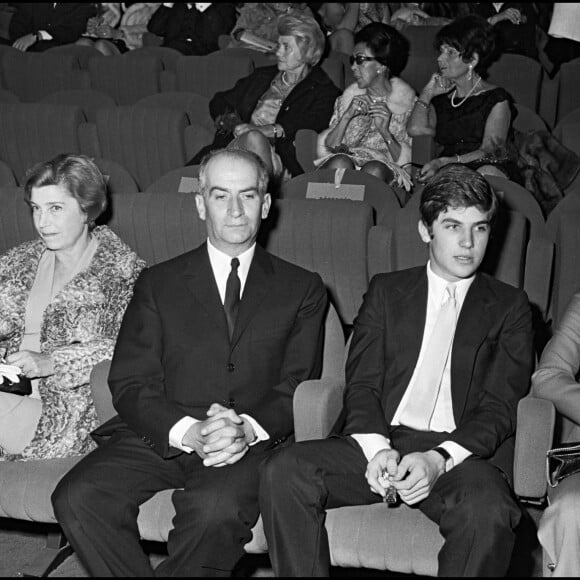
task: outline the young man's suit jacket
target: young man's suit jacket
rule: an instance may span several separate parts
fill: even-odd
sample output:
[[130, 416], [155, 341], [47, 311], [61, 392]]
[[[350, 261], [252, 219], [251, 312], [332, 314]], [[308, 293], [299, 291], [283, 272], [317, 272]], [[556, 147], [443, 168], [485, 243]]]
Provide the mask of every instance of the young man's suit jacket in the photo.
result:
[[[490, 459], [511, 478], [513, 459], [513, 440], [516, 424], [517, 402], [528, 392], [533, 365], [531, 310], [525, 293], [479, 272], [469, 289], [459, 316], [452, 349], [451, 370], [452, 403], [456, 428], [447, 439], [456, 442], [478, 456]], [[389, 437], [390, 424], [414, 371], [420, 351], [426, 316], [428, 283], [425, 266], [376, 276], [372, 281], [355, 323], [353, 339], [348, 358], [343, 434], [378, 433]]]
[[205, 244], [197, 249], [144, 271], [135, 286], [134, 296], [127, 309], [118, 338], [109, 378], [114, 404], [120, 416], [113, 419], [96, 432], [97, 436], [128, 427], [161, 456], [167, 459], [181, 452], [168, 444], [170, 428], [186, 414], [203, 421], [210, 404], [217, 402], [253, 417], [270, 435], [269, 443], [276, 446], [293, 434], [292, 396], [300, 381], [319, 377], [322, 365], [323, 321], [327, 303], [326, 290], [319, 276], [273, 256], [257, 245], [245, 286], [231, 343], [229, 338], [225, 316]]

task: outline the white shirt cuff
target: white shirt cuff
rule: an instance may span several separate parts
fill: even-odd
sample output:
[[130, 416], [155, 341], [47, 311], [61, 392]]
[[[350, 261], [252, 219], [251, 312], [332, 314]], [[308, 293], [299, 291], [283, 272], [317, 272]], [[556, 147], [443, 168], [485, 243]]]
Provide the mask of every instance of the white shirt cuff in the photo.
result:
[[37, 32], [43, 40], [52, 40], [53, 38], [47, 31], [41, 30]]
[[380, 451], [384, 449], [391, 450], [390, 440], [384, 436], [379, 434], [352, 434], [351, 437], [359, 444], [363, 451], [368, 463]]
[[253, 428], [256, 435], [256, 439], [248, 445], [250, 446], [254, 445], [261, 441], [265, 441], [270, 439], [269, 435], [260, 425], [256, 420], [249, 416], [245, 414], [241, 414], [240, 416], [249, 422]]
[[185, 434], [193, 424], [194, 424], [200, 421], [187, 415], [177, 422], [171, 429], [169, 433], [169, 444], [173, 447], [185, 452], [189, 454], [193, 452], [192, 448], [183, 445], [182, 441]]
[[451, 441], [445, 441], [436, 446], [444, 448], [450, 455], [453, 461], [453, 467], [455, 467], [461, 463], [470, 456], [472, 455], [472, 453], [460, 445], [455, 442]]
[[173, 2], [169, 3], [163, 3], [163, 7], [164, 6], [168, 8], [172, 8], [174, 4]]

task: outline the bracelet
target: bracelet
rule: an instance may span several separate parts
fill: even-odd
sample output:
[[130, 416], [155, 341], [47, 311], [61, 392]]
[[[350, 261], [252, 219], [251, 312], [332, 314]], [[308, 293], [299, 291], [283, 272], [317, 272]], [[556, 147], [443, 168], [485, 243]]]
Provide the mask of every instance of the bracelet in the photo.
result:
[[276, 124], [274, 122], [273, 126], [274, 136], [273, 134], [274, 140], [277, 140], [278, 136], [278, 129]]
[[456, 154], [456, 161], [457, 163], [461, 163], [459, 154]]
[[429, 109], [430, 104], [420, 99], [417, 99], [415, 103], [417, 106], [417, 104], [424, 107], [425, 109]]

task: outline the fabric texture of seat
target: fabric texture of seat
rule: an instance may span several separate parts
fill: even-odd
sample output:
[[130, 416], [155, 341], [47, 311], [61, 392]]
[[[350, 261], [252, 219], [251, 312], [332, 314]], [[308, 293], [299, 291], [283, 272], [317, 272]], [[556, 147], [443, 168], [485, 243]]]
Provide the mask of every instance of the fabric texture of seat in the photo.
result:
[[116, 107], [117, 103], [113, 97], [101, 91], [90, 89], [75, 89], [60, 91], [47, 95], [39, 101], [41, 103], [79, 106], [83, 111], [88, 122], [95, 122], [96, 118], [96, 111], [100, 108]]
[[252, 60], [248, 57], [223, 56], [218, 53], [212, 53], [205, 56], [182, 56], [177, 60], [175, 89], [179, 91], [193, 92], [212, 98], [216, 92], [230, 89], [241, 78], [248, 76], [255, 69]]
[[177, 61], [182, 55], [180, 52], [173, 48], [160, 46], [145, 46], [126, 52], [123, 56], [130, 59], [139, 58], [152, 56], [159, 59], [161, 62], [163, 70], [168, 70], [175, 71]]
[[158, 108], [167, 108], [185, 112], [188, 116], [191, 123], [195, 123], [204, 127], [213, 134], [215, 131], [215, 124], [209, 112], [209, 98], [200, 94], [188, 92], [172, 91], [147, 96], [142, 98], [134, 104], [140, 106]]
[[504, 53], [497, 61], [493, 63], [489, 69], [489, 82], [505, 89], [511, 94], [515, 102], [525, 105], [533, 111], [537, 112], [539, 108], [540, 91], [543, 72], [542, 67], [539, 62], [529, 57], [517, 54], [508, 53]]
[[155, 56], [144, 56], [140, 58], [125, 58], [125, 56], [110, 56], [106, 58], [94, 58], [89, 60], [89, 69], [91, 88], [105, 93], [113, 97], [119, 105], [132, 105], [143, 97], [160, 92], [160, 75], [162, 68], [161, 59]]
[[115, 161], [127, 169], [132, 175], [141, 191], [145, 190], [151, 183], [170, 170], [184, 166], [186, 161], [185, 130], [188, 124], [187, 118], [184, 113], [164, 108], [126, 107], [98, 109], [95, 123], [99, 149], [101, 157]]
[[522, 214], [528, 220], [529, 228], [525, 260], [524, 286], [531, 303], [538, 307], [544, 320], [548, 319], [549, 302], [552, 283], [552, 270], [554, 255], [554, 244], [549, 235], [542, 211], [533, 194], [515, 182], [496, 176], [485, 176], [496, 192], [500, 196], [501, 204], [508, 209]]
[[281, 187], [281, 197], [285, 199], [359, 199], [368, 202], [374, 209], [376, 224], [392, 224], [396, 214], [401, 207], [400, 201], [394, 190], [381, 180], [363, 171], [349, 170], [321, 169], [297, 176], [290, 180], [283, 183]]
[[335, 200], [281, 199], [273, 206], [268, 219], [262, 225], [259, 238], [269, 251], [280, 257], [321, 275], [343, 324], [351, 325], [357, 313], [368, 285], [367, 248], [369, 231], [373, 227], [371, 206], [366, 203], [347, 200]]
[[36, 102], [47, 95], [58, 91], [65, 90], [88, 88], [86, 84], [86, 79], [79, 67], [76, 57], [71, 54], [49, 52], [41, 53], [7, 52], [2, 59], [2, 65], [5, 87], [17, 95], [22, 102]]
[[12, 187], [0, 187], [0, 207], [3, 209], [0, 212], [0, 254], [2, 254], [11, 248], [25, 241], [36, 239], [36, 232], [32, 220], [30, 209], [24, 200], [24, 195], [23, 188], [14, 186]]
[[0, 89], [0, 103], [11, 104], [17, 103], [21, 101], [19, 98], [16, 94], [9, 90], [5, 89]]
[[168, 193], [188, 193], [193, 194], [199, 192], [199, 165], [193, 165], [175, 169], [162, 176], [146, 188], [145, 193], [163, 194]]
[[93, 158], [93, 160], [105, 178], [109, 195], [118, 195], [126, 193], [137, 193], [139, 189], [135, 181], [129, 172], [117, 162], [108, 159], [98, 158]]
[[41, 104], [21, 104], [0, 104], [0, 159], [4, 161], [12, 168], [18, 184], [20, 184], [27, 170], [37, 163], [48, 160], [63, 152], [72, 153], [80, 153], [80, 147], [78, 135], [79, 126], [85, 122], [85, 117], [80, 107], [63, 105]]
[[559, 84], [557, 114], [556, 121], [558, 123], [569, 113], [577, 108], [580, 100], [580, 57], [569, 62], [562, 64], [559, 73], [560, 80]]
[[575, 108], [567, 113], [564, 117], [559, 120], [553, 131], [553, 136], [561, 142], [565, 146], [580, 156], [580, 108]]
[[514, 130], [515, 129], [522, 132], [539, 131], [547, 131], [547, 125], [540, 115], [522, 103], [514, 103], [518, 113], [513, 123]]
[[45, 51], [49, 54], [68, 54], [73, 55], [80, 68], [84, 70], [88, 70], [88, 63], [91, 58], [96, 57], [104, 57], [105, 55], [95, 48], [91, 46], [83, 46], [75, 44], [64, 44], [66, 45], [55, 46]]

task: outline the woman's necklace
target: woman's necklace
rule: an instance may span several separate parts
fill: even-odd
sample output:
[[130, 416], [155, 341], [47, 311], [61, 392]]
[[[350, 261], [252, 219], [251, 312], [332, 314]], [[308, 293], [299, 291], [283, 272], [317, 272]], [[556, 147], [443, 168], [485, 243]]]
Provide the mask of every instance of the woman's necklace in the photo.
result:
[[287, 81], [286, 76], [286, 71], [283, 71], [281, 77], [282, 83], [287, 86], [291, 86], [291, 83]]
[[457, 104], [453, 101], [457, 95], [457, 89], [456, 87], [453, 93], [452, 92], [450, 103], [451, 101], [451, 105], [453, 108], [457, 108], [460, 106], [472, 95], [476, 88], [479, 84], [481, 80], [480, 76], [476, 82], [465, 96]]

